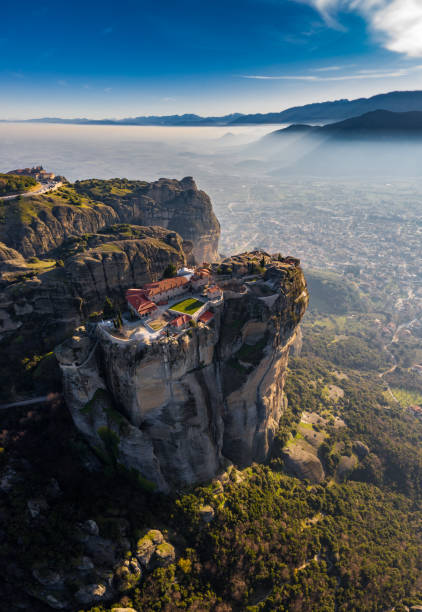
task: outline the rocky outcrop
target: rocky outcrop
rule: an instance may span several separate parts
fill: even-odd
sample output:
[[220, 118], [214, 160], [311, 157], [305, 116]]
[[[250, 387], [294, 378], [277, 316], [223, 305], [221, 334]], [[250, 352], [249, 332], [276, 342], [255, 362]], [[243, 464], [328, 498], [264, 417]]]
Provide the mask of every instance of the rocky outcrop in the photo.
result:
[[[266, 269], [249, 283], [246, 277], [228, 280], [224, 288], [224, 301], [216, 307], [212, 326], [199, 324], [176, 336], [165, 336], [152, 342], [132, 340], [113, 335], [103, 326], [98, 327], [96, 336], [88, 335], [84, 329], [56, 350], [63, 374], [66, 400], [75, 423], [106, 462], [112, 460], [137, 473], [145, 486], [164, 491], [212, 478], [227, 459], [243, 467], [255, 461], [265, 461], [268, 457], [279, 420], [285, 406], [284, 387], [289, 349], [308, 302], [308, 295], [303, 274], [297, 263], [278, 262], [266, 255]], [[243, 267], [251, 269], [264, 254], [243, 254]]]
[[107, 295], [119, 305], [124, 305], [124, 292], [130, 286], [136, 286], [161, 278], [164, 270], [170, 263], [181, 267], [186, 263], [185, 244], [177, 234], [161, 228], [146, 228], [131, 226], [132, 236], [127, 237], [127, 227], [123, 230], [115, 227], [113, 232], [92, 235], [82, 250], [67, 259], [62, 267], [56, 267], [36, 276], [8, 286], [0, 295], [0, 339], [8, 337], [8, 333], [20, 328], [20, 333], [31, 335], [36, 326], [38, 343], [42, 339], [47, 349], [53, 341], [58, 342], [95, 311], [100, 311]]
[[[42, 195], [13, 200], [5, 205], [4, 216], [0, 225], [0, 239], [6, 246], [16, 250], [24, 257], [43, 256], [61, 246], [66, 239], [102, 231], [106, 227], [119, 222], [147, 226], [159, 226], [179, 233], [183, 239], [193, 242], [193, 256], [198, 263], [217, 259], [220, 227], [212, 209], [211, 201], [205, 192], [199, 190], [191, 176], [179, 181], [164, 178], [152, 183], [114, 179], [109, 181], [89, 180], [66, 185], [57, 191]], [[3, 255], [0, 247], [0, 260]]]
[[34, 598], [45, 604], [47, 609], [78, 610], [81, 605], [88, 607], [100, 604], [109, 605], [111, 600], [125, 594], [136, 586], [140, 586], [146, 575], [157, 568], [164, 568], [176, 561], [176, 552], [174, 547], [158, 529], [145, 530], [144, 535], [132, 544], [127, 536], [128, 522], [116, 517], [111, 523], [118, 528], [122, 523], [127, 523], [121, 531], [121, 538], [112, 540], [101, 536], [99, 528], [95, 521], [89, 520], [75, 527], [73, 537], [79, 548], [89, 555], [71, 558], [58, 569], [53, 562], [47, 560], [34, 566], [25, 581], [23, 590]]
[[11, 248], [0, 242], [0, 273], [7, 270], [14, 270], [24, 268], [26, 268], [26, 263], [24, 257], [17, 251]]
[[46, 254], [63, 243], [65, 239], [71, 236], [95, 232], [106, 226], [119, 222], [119, 216], [111, 207], [95, 202], [82, 205], [73, 205], [66, 199], [62, 199], [59, 195], [55, 194], [51, 196], [43, 195], [11, 201], [5, 208], [5, 221], [0, 227], [0, 239], [8, 246], [16, 250], [25, 257], [41, 256]]
[[114, 210], [122, 223], [131, 223], [145, 226], [156, 225], [178, 232], [183, 239], [192, 241], [194, 245], [193, 254], [197, 263], [216, 260], [218, 256], [218, 244], [220, 232], [220, 225], [213, 212], [210, 199], [206, 193], [198, 189], [196, 184], [192, 177], [185, 177], [181, 181], [163, 178], [151, 183], [132, 181], [119, 182], [120, 189], [116, 190], [114, 180], [107, 181], [91, 180], [78, 182], [75, 186], [78, 191], [94, 199], [100, 199]]
[[303, 480], [308, 480], [314, 484], [322, 482], [325, 478], [325, 474], [320, 460], [314, 453], [308, 452], [298, 446], [294, 446], [291, 448], [284, 449], [283, 454], [284, 464], [287, 470], [293, 475]]

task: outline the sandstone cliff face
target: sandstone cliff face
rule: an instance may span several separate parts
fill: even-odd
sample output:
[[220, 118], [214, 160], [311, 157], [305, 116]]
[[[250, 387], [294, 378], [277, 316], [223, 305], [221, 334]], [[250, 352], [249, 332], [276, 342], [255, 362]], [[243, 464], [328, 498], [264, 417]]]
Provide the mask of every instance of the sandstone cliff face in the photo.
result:
[[25, 260], [21, 254], [15, 250], [6, 246], [4, 243], [0, 242], [0, 273], [5, 271], [12, 270], [18, 270], [26, 267]]
[[94, 199], [102, 198], [105, 203], [116, 211], [121, 222], [133, 223], [145, 226], [156, 225], [176, 231], [186, 240], [194, 242], [193, 254], [197, 264], [206, 261], [215, 261], [218, 257], [218, 244], [220, 232], [220, 225], [213, 212], [210, 199], [206, 193], [198, 189], [192, 177], [186, 177], [180, 181], [163, 178], [151, 183], [147, 183], [136, 181], [119, 182], [120, 191], [113, 187], [113, 181], [83, 181], [76, 184], [76, 189]]
[[[113, 224], [126, 223], [148, 226], [159, 226], [179, 233], [183, 239], [193, 242], [193, 258], [198, 262], [217, 260], [220, 227], [212, 209], [211, 201], [205, 192], [198, 190], [193, 178], [187, 177], [181, 181], [164, 179], [151, 183], [114, 179], [110, 181], [88, 180], [65, 186], [52, 193], [8, 202], [4, 207], [0, 227], [0, 239], [6, 246], [16, 250], [24, 257], [43, 256], [60, 246], [68, 238], [98, 232]], [[117, 187], [123, 184], [124, 188]]]
[[302, 270], [296, 265], [284, 265], [268, 258], [265, 278], [250, 284], [227, 282], [224, 303], [216, 307], [214, 322], [208, 327], [201, 324], [175, 337], [166, 337], [148, 344], [116, 337], [104, 328], [98, 328], [95, 337], [83, 330], [55, 351], [63, 372], [66, 401], [76, 424], [102, 456], [133, 470], [158, 490], [165, 491], [212, 478], [227, 459], [243, 467], [254, 461], [266, 461], [285, 403], [283, 391], [289, 348], [295, 338], [297, 328], [307, 306], [308, 296]]
[[97, 231], [106, 226], [119, 222], [118, 214], [110, 207], [97, 203], [82, 206], [70, 204], [56, 195], [53, 196], [36, 196], [19, 201], [11, 201], [5, 208], [5, 217], [6, 223], [0, 227], [0, 237], [10, 247], [20, 252], [24, 257], [41, 256], [46, 254], [60, 245], [68, 237]]
[[[130, 286], [137, 286], [161, 278], [166, 267], [170, 264], [182, 267], [186, 262], [185, 244], [177, 233], [161, 228], [144, 228], [136, 226], [125, 226], [121, 231], [119, 227], [109, 228], [112, 233], [96, 234], [88, 237], [84, 247], [74, 255], [67, 258], [63, 267], [54, 267], [32, 278], [25, 278], [20, 282], [8, 285], [0, 294], [0, 367], [3, 372], [9, 372], [8, 383], [19, 388], [19, 379], [12, 380], [19, 368], [14, 367], [13, 363], [20, 364], [24, 357], [48, 353], [94, 312], [101, 311], [106, 297], [110, 297], [117, 305], [123, 305], [125, 290]], [[19, 273], [27, 274], [30, 264], [23, 262], [18, 253], [3, 246], [0, 250], [0, 275], [16, 274], [16, 269], [23, 268]], [[1, 391], [7, 392], [6, 385]]]

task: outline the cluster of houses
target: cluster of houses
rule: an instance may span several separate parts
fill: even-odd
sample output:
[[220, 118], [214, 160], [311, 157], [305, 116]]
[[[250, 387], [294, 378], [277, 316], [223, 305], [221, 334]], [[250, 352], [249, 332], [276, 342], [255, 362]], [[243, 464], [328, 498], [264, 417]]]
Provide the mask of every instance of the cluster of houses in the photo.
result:
[[31, 168], [26, 168], [13, 170], [7, 173], [10, 174], [28, 176], [40, 181], [54, 180], [56, 174], [45, 171], [43, 167], [40, 164], [39, 166], [35, 166]]
[[[167, 317], [174, 315], [167, 323], [177, 332], [186, 328], [192, 319], [209, 325], [214, 316], [214, 312], [210, 309], [222, 299], [223, 291], [214, 282], [211, 270], [204, 266], [193, 270], [183, 268], [177, 272], [177, 276], [150, 283], [145, 284], [140, 288], [131, 288], [126, 291], [126, 298], [129, 310], [137, 317], [143, 320], [147, 324], [156, 320], [165, 313]], [[174, 299], [189, 294], [200, 294], [199, 301], [204, 303], [194, 313], [190, 314], [179, 312], [171, 307], [170, 302], [174, 303]]]

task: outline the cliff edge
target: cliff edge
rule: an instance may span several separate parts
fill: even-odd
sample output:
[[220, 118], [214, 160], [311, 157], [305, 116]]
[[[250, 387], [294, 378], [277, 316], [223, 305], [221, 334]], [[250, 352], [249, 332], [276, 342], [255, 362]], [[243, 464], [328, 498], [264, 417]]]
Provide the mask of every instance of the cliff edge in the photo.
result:
[[96, 179], [66, 183], [54, 191], [45, 194], [11, 200], [4, 203], [0, 211], [0, 240], [8, 247], [17, 251], [26, 258], [35, 256], [58, 255], [52, 251], [59, 249], [65, 240], [102, 231], [105, 227], [117, 224], [131, 224], [145, 226], [159, 226], [179, 233], [183, 239], [193, 243], [192, 257], [197, 263], [216, 260], [218, 256], [218, 243], [220, 232], [220, 225], [213, 211], [210, 199], [206, 193], [198, 189], [194, 180], [189, 176], [180, 181], [173, 179], [161, 179], [151, 183], [121, 179], [100, 180]]
[[134, 472], [146, 486], [163, 492], [212, 478], [228, 460], [242, 467], [254, 462], [267, 460], [286, 400], [283, 392], [289, 351], [308, 302], [306, 283], [298, 261], [291, 258], [272, 257], [260, 251], [232, 257], [210, 267], [221, 296], [209, 303], [209, 321], [203, 323], [200, 318], [181, 330], [166, 331], [153, 337], [133, 333], [133, 322], [127, 324], [127, 329], [116, 330], [106, 322], [93, 329], [80, 328], [75, 336], [58, 347], [55, 352], [63, 374], [66, 401], [76, 425], [101, 457]]

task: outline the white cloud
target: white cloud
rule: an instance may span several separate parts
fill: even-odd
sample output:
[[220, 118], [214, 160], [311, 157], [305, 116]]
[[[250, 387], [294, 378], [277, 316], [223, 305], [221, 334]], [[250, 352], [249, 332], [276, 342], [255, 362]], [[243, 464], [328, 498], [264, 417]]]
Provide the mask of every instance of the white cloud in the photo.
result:
[[344, 67], [338, 66], [326, 66], [328, 67], [323, 67], [315, 69], [316, 72], [328, 72], [341, 70]]
[[330, 27], [338, 27], [338, 14], [343, 11], [356, 12], [363, 16], [371, 28], [380, 38], [384, 46], [392, 51], [404, 54], [410, 57], [422, 57], [422, 0], [295, 0], [314, 7], [319, 12]]
[[[422, 70], [422, 65], [419, 65], [406, 68], [400, 68], [389, 70], [380, 70], [374, 69], [360, 70], [351, 74], [345, 74], [330, 76], [326, 76], [322, 74], [287, 75], [242, 75], [242, 78], [261, 80], [294, 80], [316, 82], [360, 80], [371, 79], [394, 78], [404, 77], [416, 71]], [[323, 69], [316, 69], [315, 72], [326, 71]], [[330, 69], [337, 69], [337, 66]]]

